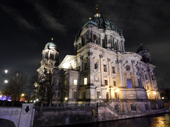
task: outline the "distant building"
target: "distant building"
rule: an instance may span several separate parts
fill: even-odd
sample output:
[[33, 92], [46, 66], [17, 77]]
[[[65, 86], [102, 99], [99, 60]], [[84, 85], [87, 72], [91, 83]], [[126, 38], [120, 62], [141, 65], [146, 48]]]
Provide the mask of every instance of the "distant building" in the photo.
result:
[[42, 59], [40, 68], [38, 70], [40, 82], [44, 80], [43, 76], [45, 76], [45, 72], [49, 73], [53, 73], [53, 68], [63, 69], [65, 73], [63, 75], [64, 80], [60, 84], [62, 87], [56, 91], [53, 98], [54, 102], [60, 102], [65, 100], [69, 103], [82, 102], [98, 103], [110, 100], [118, 100], [122, 111], [127, 111], [131, 110], [135, 107], [147, 110], [151, 105], [149, 99], [160, 99], [160, 95], [158, 91], [157, 84], [154, 71], [155, 66], [151, 63], [151, 56], [148, 49], [147, 49], [142, 45], [138, 48], [136, 53], [132, 52], [126, 52], [124, 46], [125, 40], [123, 36], [122, 30], [120, 29], [112, 22], [108, 18], [104, 18], [97, 11], [93, 18], [89, 18], [89, 20], [84, 24], [80, 30], [76, 35], [74, 43], [75, 55], [67, 55], [60, 64], [58, 67], [59, 52], [57, 46], [52, 42], [47, 43], [42, 53]]

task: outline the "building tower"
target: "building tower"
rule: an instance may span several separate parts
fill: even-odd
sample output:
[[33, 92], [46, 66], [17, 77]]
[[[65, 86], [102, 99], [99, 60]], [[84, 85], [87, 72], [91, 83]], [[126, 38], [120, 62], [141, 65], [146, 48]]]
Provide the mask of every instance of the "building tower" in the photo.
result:
[[45, 75], [45, 73], [52, 73], [54, 68], [54, 67], [58, 66], [59, 62], [59, 50], [57, 46], [53, 41], [53, 37], [51, 40], [51, 42], [48, 42], [45, 46], [42, 52], [42, 59], [40, 63], [40, 67], [41, 68], [37, 69], [39, 81], [40, 82], [44, 81], [44, 78], [43, 78]]

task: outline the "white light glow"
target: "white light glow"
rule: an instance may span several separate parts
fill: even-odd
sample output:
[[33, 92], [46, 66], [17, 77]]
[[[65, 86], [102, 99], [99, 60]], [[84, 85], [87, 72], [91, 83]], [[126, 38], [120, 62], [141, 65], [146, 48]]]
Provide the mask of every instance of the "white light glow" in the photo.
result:
[[153, 92], [153, 94], [156, 94], [156, 92]]
[[119, 89], [116, 89], [116, 92], [119, 92]]
[[161, 98], [164, 99], [164, 97]]
[[84, 78], [84, 85], [87, 85], [87, 78]]
[[65, 67], [66, 69], [70, 67], [70, 64], [69, 63], [65, 63], [64, 65], [64, 69]]
[[8, 80], [4, 80], [4, 83], [8, 83]]
[[74, 85], [77, 85], [77, 79], [74, 79]]
[[39, 99], [36, 99], [37, 102]]
[[101, 96], [98, 97], [101, 98]]
[[25, 96], [24, 92], [22, 95], [21, 93], [21, 96]]
[[8, 70], [4, 70], [5, 74], [9, 73], [8, 72]]
[[68, 100], [67, 96], [66, 98], [65, 96], [65, 100]]

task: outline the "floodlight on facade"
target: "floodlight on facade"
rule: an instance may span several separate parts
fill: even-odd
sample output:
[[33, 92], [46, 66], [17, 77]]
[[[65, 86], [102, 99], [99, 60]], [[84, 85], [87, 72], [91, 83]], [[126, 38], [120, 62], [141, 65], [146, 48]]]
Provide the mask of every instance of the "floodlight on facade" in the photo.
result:
[[116, 92], [119, 92], [119, 89], [116, 89]]

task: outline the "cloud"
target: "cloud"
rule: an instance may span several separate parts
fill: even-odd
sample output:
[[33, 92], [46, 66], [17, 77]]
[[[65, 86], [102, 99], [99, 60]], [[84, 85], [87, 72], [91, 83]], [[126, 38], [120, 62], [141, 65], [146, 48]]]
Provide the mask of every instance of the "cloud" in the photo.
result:
[[[74, 11], [74, 12], [79, 14], [81, 17], [81, 22], [83, 23], [88, 20], [89, 17], [93, 15], [91, 15], [92, 12], [91, 11], [87, 9], [87, 4], [83, 4], [80, 0], [80, 2], [78, 2], [74, 0], [65, 0], [67, 1], [63, 1], [63, 3], [69, 5], [69, 7], [71, 7]], [[90, 6], [89, 4], [88, 6]], [[78, 8], [78, 12], [77, 10]]]
[[47, 9], [39, 4], [35, 3], [37, 4], [34, 4], [35, 10], [36, 10], [40, 17], [40, 18], [45, 26], [47, 28], [54, 31], [62, 32], [66, 32], [67, 30], [64, 25], [63, 25], [54, 17], [52, 15]]
[[30, 23], [28, 22], [30, 21], [28, 21], [20, 15], [18, 11], [12, 8], [2, 5], [0, 5], [0, 6], [2, 9], [4, 11], [9, 14], [13, 17], [15, 17], [13, 18], [17, 21], [18, 25], [19, 25], [27, 29], [32, 30], [36, 30], [36, 28]]

